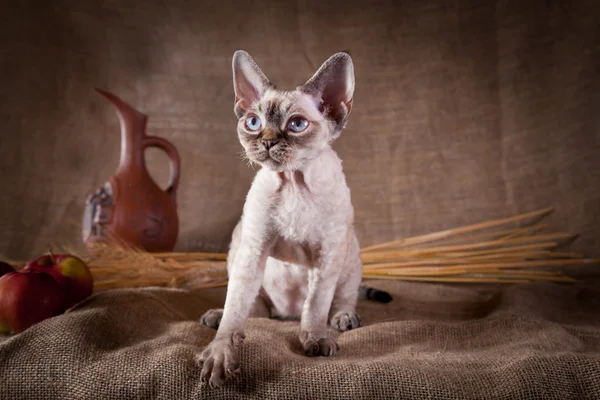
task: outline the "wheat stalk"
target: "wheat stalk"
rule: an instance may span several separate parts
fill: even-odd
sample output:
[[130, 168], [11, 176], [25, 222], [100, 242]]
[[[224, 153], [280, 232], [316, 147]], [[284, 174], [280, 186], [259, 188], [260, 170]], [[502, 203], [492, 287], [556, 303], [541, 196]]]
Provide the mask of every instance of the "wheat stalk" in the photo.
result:
[[368, 252], [385, 248], [406, 246], [418, 244], [422, 244], [471, 232], [508, 224], [509, 223], [521, 221], [533, 218], [542, 218], [553, 212], [553, 208], [546, 208], [541, 210], [530, 212], [507, 218], [489, 221], [457, 228], [427, 234], [410, 238], [397, 240], [380, 244], [367, 247], [362, 249], [363, 252]]
[[[586, 257], [577, 253], [553, 251], [558, 246], [574, 239], [576, 234], [561, 232], [544, 233], [548, 226], [537, 223], [552, 212], [552, 207], [509, 217], [374, 245], [361, 249], [361, 257], [364, 264], [363, 279], [385, 279], [455, 283], [520, 283], [538, 280], [566, 283], [574, 282], [574, 278], [554, 269], [580, 265], [599, 264], [600, 259]], [[116, 238], [112, 238], [113, 244], [94, 244], [81, 254], [66, 247], [64, 251], [77, 255], [88, 263], [94, 277], [96, 290], [130, 287], [160, 286], [199, 289], [227, 285], [227, 253], [176, 252], [148, 253], [125, 243]], [[522, 223], [527, 220], [534, 220], [529, 226], [497, 229], [511, 223]], [[18, 268], [25, 263], [16, 261], [10, 263]]]

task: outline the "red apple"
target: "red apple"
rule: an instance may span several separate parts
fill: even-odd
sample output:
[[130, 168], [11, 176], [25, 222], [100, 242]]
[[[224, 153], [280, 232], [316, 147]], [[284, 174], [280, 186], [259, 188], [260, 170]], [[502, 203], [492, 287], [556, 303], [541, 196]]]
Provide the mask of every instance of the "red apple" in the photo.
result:
[[65, 294], [65, 308], [69, 308], [83, 300], [91, 295], [93, 291], [93, 277], [87, 265], [79, 258], [69, 254], [59, 254], [55, 255], [51, 253], [43, 256], [29, 262], [24, 268], [24, 270], [34, 270], [48, 273], [59, 283]]
[[53, 277], [45, 273], [34, 271], [8, 273], [0, 278], [0, 333], [18, 333], [43, 320], [61, 314], [63, 307], [64, 295], [59, 285]]
[[15, 272], [15, 271], [12, 266], [7, 263], [0, 261], [0, 277], [6, 274], [11, 272]]

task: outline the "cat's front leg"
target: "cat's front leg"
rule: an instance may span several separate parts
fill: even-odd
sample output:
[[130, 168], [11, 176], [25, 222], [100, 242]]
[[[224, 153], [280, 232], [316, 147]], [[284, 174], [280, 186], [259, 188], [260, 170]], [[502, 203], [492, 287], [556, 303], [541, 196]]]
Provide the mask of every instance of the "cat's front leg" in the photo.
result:
[[308, 271], [308, 291], [301, 318], [301, 327], [300, 340], [305, 354], [309, 356], [334, 356], [339, 349], [338, 343], [328, 334], [328, 316], [342, 264], [340, 257], [341, 252], [337, 249], [322, 250], [322, 255], [314, 268]]
[[359, 244], [354, 233], [352, 234], [348, 248], [347, 255], [344, 260], [344, 265], [339, 279], [336, 286], [336, 290], [330, 311], [330, 326], [338, 331], [342, 332], [357, 328], [361, 326], [361, 321], [359, 316], [356, 311], [356, 304], [358, 299], [359, 289], [361, 283], [363, 270]]
[[242, 245], [236, 254], [234, 263], [230, 269], [227, 293], [221, 321], [214, 339], [202, 353], [198, 361], [202, 364], [201, 378], [203, 382], [208, 382], [211, 388], [223, 386], [227, 379], [237, 374], [240, 370], [239, 355], [239, 348], [244, 338], [244, 324], [249, 315], [253, 303], [258, 293], [262, 282], [267, 255], [267, 250], [246, 245]]

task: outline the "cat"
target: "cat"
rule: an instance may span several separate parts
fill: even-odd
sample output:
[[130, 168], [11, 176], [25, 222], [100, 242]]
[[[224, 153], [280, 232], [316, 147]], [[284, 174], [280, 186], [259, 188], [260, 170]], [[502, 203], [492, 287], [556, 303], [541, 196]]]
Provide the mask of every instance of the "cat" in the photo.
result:
[[362, 326], [355, 308], [358, 298], [385, 302], [392, 301], [387, 292], [361, 286], [362, 268], [359, 244], [353, 226], [354, 213], [340, 158], [331, 147], [332, 142], [339, 137], [346, 125], [352, 106], [355, 82], [353, 61], [347, 52], [339, 52], [330, 57], [307, 82], [292, 91], [277, 90], [246, 51], [237, 50], [232, 61], [235, 98], [234, 113], [238, 119], [237, 134], [247, 159], [260, 167], [248, 193], [241, 218], [234, 230], [228, 256], [228, 287], [224, 309], [209, 310], [200, 319], [200, 324], [217, 329], [216, 336], [198, 358], [202, 366], [201, 379], [212, 387], [219, 387], [239, 372], [239, 347], [244, 338], [244, 322], [249, 317], [267, 317], [283, 319], [300, 319], [300, 340], [304, 353], [309, 356], [334, 356], [340, 347], [328, 333], [328, 325], [341, 332]]

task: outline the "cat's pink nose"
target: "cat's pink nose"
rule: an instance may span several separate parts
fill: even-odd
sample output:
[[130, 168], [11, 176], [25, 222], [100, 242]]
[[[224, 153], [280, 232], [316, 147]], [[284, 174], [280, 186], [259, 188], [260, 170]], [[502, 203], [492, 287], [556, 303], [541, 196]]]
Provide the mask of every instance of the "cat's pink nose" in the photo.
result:
[[266, 150], [268, 151], [273, 147], [279, 142], [279, 139], [262, 139], [261, 141]]

